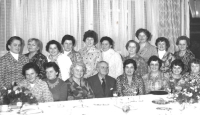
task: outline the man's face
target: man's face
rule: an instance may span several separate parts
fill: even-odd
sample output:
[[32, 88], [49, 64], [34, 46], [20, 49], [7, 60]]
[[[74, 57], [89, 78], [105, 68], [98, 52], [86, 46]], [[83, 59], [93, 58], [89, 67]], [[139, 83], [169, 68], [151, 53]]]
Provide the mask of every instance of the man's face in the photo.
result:
[[98, 67], [98, 72], [102, 75], [107, 75], [109, 71], [109, 68], [107, 63], [103, 62], [99, 64]]

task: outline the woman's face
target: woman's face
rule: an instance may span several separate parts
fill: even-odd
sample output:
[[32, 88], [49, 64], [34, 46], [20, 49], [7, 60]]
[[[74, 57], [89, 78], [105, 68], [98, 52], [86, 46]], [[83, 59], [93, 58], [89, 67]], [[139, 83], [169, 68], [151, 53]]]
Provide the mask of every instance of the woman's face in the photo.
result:
[[195, 63], [191, 63], [191, 73], [199, 73], [200, 69], [200, 65]]
[[39, 48], [34, 40], [33, 40], [29, 42], [28, 41], [28, 46], [27, 47], [29, 52], [36, 52], [40, 49]]
[[140, 32], [138, 36], [138, 39], [140, 43], [144, 43], [147, 42], [147, 37], [145, 33], [144, 32]]
[[84, 73], [83, 68], [82, 66], [78, 65], [76, 65], [73, 70], [73, 77], [78, 78], [78, 79], [82, 78]]
[[90, 37], [87, 37], [85, 41], [86, 46], [88, 47], [92, 47], [94, 44], [94, 38]]
[[33, 68], [31, 68], [25, 71], [26, 80], [27, 78], [28, 82], [33, 83], [34, 83], [34, 82], [36, 79], [38, 74], [36, 72]]
[[159, 62], [157, 61], [151, 61], [150, 64], [150, 70], [153, 72], [157, 72], [159, 69]]
[[130, 44], [129, 42], [128, 48], [127, 48], [130, 55], [132, 55], [136, 54], [137, 47], [135, 43], [131, 42]]
[[134, 74], [135, 68], [134, 70], [134, 66], [131, 62], [129, 65], [128, 63], [125, 67], [125, 74], [128, 76], [132, 76]]
[[158, 50], [162, 51], [166, 50], [166, 44], [163, 40], [162, 42], [158, 42], [157, 46]]
[[59, 53], [59, 52], [58, 48], [56, 44], [51, 44], [49, 47], [49, 51], [50, 55], [55, 56]]
[[101, 45], [102, 45], [102, 50], [105, 51], [109, 50], [111, 47], [110, 43], [108, 42], [110, 41], [104, 40]]
[[52, 80], [56, 78], [58, 74], [58, 71], [57, 73], [53, 67], [50, 67], [46, 69], [46, 75], [49, 80]]
[[185, 51], [187, 48], [187, 44], [186, 40], [180, 40], [178, 46], [179, 50], [181, 51]]
[[11, 43], [12, 44], [8, 45], [8, 47], [12, 53], [19, 54], [21, 49], [21, 42], [18, 40], [14, 39]]
[[173, 74], [178, 75], [180, 75], [182, 71], [182, 67], [178, 66], [179, 65], [174, 65], [172, 69]]
[[72, 50], [73, 46], [72, 40], [65, 40], [65, 43], [64, 41], [63, 46], [64, 50], [68, 52]]

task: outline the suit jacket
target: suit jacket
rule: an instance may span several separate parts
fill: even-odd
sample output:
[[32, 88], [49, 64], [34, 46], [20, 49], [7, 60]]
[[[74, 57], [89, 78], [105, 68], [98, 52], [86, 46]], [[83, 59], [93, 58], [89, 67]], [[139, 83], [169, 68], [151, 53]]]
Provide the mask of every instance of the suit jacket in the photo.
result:
[[111, 97], [113, 96], [113, 91], [116, 90], [116, 80], [113, 78], [107, 75], [105, 77], [106, 84], [105, 95], [102, 88], [101, 82], [98, 76], [98, 74], [95, 75], [90, 77], [87, 79], [87, 80], [93, 91], [95, 96], [95, 98]]

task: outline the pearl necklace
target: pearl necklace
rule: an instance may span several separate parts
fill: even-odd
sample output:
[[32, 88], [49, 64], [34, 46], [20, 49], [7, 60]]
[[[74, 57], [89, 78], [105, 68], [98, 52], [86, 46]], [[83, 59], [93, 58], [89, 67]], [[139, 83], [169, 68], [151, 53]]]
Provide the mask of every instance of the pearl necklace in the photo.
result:
[[52, 89], [59, 83], [59, 79], [57, 79], [56, 82], [52, 83], [51, 84], [48, 80], [47, 82], [50, 88]]

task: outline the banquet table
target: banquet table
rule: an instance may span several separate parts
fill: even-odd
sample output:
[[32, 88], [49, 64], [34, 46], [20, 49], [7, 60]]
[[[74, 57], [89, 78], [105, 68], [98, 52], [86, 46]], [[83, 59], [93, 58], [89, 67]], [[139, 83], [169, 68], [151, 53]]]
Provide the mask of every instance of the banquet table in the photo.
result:
[[[19, 108], [18, 110], [13, 110], [5, 112], [0, 112], [0, 115], [33, 115], [31, 114], [38, 115], [148, 115], [146, 114], [153, 115], [188, 115], [192, 113], [192, 115], [200, 115], [200, 103], [192, 104], [186, 104], [182, 105], [176, 102], [165, 104], [156, 104], [151, 101], [156, 100], [161, 98], [165, 100], [169, 100], [168, 95], [143, 95], [139, 96], [133, 96], [121, 97], [103, 98], [85, 99], [68, 101], [56, 102], [40, 103], [36, 105], [28, 105], [24, 111], [26, 112], [19, 112]], [[124, 112], [123, 109], [127, 107], [131, 108], [128, 112]]]

